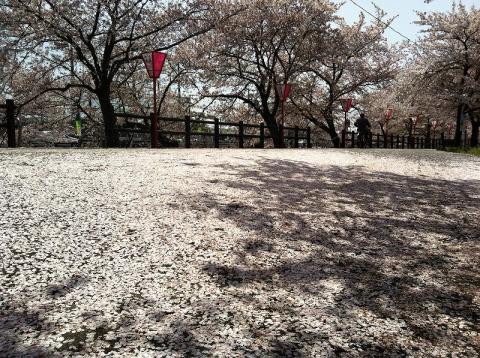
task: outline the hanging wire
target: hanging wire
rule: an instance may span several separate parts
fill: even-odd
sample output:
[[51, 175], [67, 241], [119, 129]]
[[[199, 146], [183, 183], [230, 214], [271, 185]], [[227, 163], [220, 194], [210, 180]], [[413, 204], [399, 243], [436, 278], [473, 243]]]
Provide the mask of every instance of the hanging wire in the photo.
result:
[[[416, 42], [412, 40], [411, 39], [400, 32], [387, 23], [385, 22], [380, 18], [373, 14], [369, 11], [360, 5], [355, 1], [353, 0], [349, 0], [350, 2], [380, 22], [386, 26], [399, 35], [404, 38], [411, 43], [415, 44], [416, 46]], [[376, 7], [377, 5], [372, 2]]]

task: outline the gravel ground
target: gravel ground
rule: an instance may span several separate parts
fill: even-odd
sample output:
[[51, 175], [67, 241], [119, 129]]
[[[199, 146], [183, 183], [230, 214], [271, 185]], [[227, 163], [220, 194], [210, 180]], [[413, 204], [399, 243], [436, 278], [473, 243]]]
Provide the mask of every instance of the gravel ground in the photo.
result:
[[0, 356], [66, 357], [71, 356], [113, 356], [166, 357], [195, 356], [244, 357], [284, 356], [293, 357], [405, 357], [477, 357], [480, 353], [480, 160], [474, 157], [434, 151], [368, 150], [12, 150], [0, 150]]

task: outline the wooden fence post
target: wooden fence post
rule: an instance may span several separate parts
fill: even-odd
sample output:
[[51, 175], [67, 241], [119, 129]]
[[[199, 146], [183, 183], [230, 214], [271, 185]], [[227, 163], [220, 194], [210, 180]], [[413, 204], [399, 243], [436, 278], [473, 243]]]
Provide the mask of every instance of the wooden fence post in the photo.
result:
[[157, 148], [158, 141], [155, 137], [159, 135], [156, 132], [157, 126], [155, 122], [155, 115], [154, 113], [150, 113], [150, 128], [151, 144], [151, 148]]
[[391, 140], [390, 146], [392, 150], [394, 147], [394, 136], [392, 133], [390, 136], [390, 142]]
[[307, 148], [312, 148], [311, 137], [311, 128], [309, 127], [307, 127]]
[[191, 148], [191, 121], [190, 116], [185, 116], [185, 148]]
[[244, 130], [243, 121], [239, 121], [239, 148], [244, 148]]
[[355, 132], [351, 131], [351, 147], [354, 148], [355, 146]]
[[373, 135], [370, 131], [368, 136], [369, 144], [369, 148], [372, 148], [373, 146]]
[[402, 138], [402, 142], [401, 147], [403, 150], [405, 147], [405, 137], [403, 134]]
[[424, 139], [422, 136], [420, 139], [420, 145], [421, 149], [424, 149]]
[[397, 150], [400, 146], [400, 137], [397, 133], [396, 144], [396, 145]]
[[441, 144], [441, 148], [444, 149], [445, 149], [446, 145], [445, 147], [445, 134], [443, 131], [441, 134], [441, 138], [440, 140]]
[[286, 148], [285, 135], [285, 129], [283, 124], [279, 124], [278, 128], [279, 130], [280, 142], [280, 148]]
[[341, 144], [341, 148], [345, 148], [346, 146], [346, 133], [344, 129], [342, 129], [341, 135], [341, 139], [342, 143]]
[[216, 118], [214, 121], [214, 142], [215, 148], [219, 148], [220, 147], [219, 142], [219, 133], [220, 135], [219, 126], [219, 120]]
[[10, 148], [15, 148], [16, 146], [15, 125], [15, 109], [14, 100], [12, 99], [7, 99], [6, 102], [6, 110], [7, 132], [7, 146]]
[[263, 121], [260, 125], [260, 147], [263, 148], [265, 147], [265, 135], [264, 124]]
[[297, 126], [295, 126], [294, 133], [294, 139], [295, 145], [294, 143], [295, 148], [299, 148], [299, 127]]
[[380, 148], [380, 136], [377, 132], [376, 139], [377, 148]]
[[383, 146], [384, 149], [388, 147], [388, 138], [386, 134], [383, 135], [384, 139], [383, 137], [384, 141]]

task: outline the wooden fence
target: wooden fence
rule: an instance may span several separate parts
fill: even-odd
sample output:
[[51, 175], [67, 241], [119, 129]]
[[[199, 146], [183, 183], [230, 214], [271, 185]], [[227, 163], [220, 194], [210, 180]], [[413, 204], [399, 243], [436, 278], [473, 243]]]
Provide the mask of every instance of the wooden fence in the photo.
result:
[[[7, 99], [5, 104], [0, 104], [0, 109], [3, 109], [5, 112], [5, 116], [3, 121], [0, 121], [0, 128], [6, 128], [7, 146], [12, 148], [16, 147], [15, 119], [15, 105], [13, 100]], [[2, 136], [1, 140], [2, 144], [4, 140], [4, 136]]]
[[[436, 149], [445, 148], [449, 141], [445, 139], [444, 133], [441, 133], [440, 138], [428, 138], [421, 136], [403, 136], [391, 134], [389, 135], [374, 134], [370, 133], [367, 137], [366, 143], [364, 143], [365, 147], [376, 148], [407, 149]], [[342, 148], [351, 148], [360, 147], [360, 143], [357, 132], [346, 132], [342, 131]]]
[[[180, 124], [181, 130], [169, 130], [161, 127], [157, 131], [158, 135], [169, 136], [180, 136], [186, 148], [192, 148], [192, 137], [198, 136], [209, 137], [213, 139], [213, 146], [218, 149], [222, 141], [232, 138], [236, 141], [239, 148], [244, 148], [246, 140], [253, 139], [257, 140], [253, 146], [264, 149], [266, 140], [272, 138], [264, 124], [246, 124], [241, 121], [237, 123], [231, 122], [221, 122], [217, 119], [212, 120], [196, 119], [186, 116], [182, 118], [176, 118], [158, 117], [160, 123]], [[418, 136], [410, 136], [370, 134], [366, 142], [366, 147], [375, 148], [418, 149], [428, 148], [437, 149], [455, 145], [453, 139], [446, 139], [444, 133], [441, 133], [440, 138], [429, 138]], [[151, 142], [152, 124], [152, 115], [142, 115], [127, 113], [117, 113], [116, 118], [125, 118], [128, 125], [128, 119], [140, 120], [144, 123], [132, 123], [128, 126], [117, 127], [119, 134], [125, 134], [130, 138], [130, 142], [135, 134], [140, 134], [147, 138], [145, 145]], [[16, 140], [15, 105], [13, 100], [7, 99], [5, 104], [0, 104], [0, 110], [4, 110], [5, 115], [0, 118], [0, 128], [6, 128], [0, 139], [2, 144], [6, 133], [8, 147], [16, 147]], [[284, 127], [284, 138], [286, 146], [297, 148], [304, 146], [312, 148], [311, 128], [302, 128], [296, 127]], [[342, 147], [347, 148], [359, 147], [358, 135], [354, 132], [342, 132]], [[462, 145], [468, 146], [470, 142], [465, 132], [462, 141]], [[207, 131], [194, 128], [202, 124]]]
[[[241, 121], [237, 123], [233, 122], [221, 122], [217, 119], [212, 120], [192, 119], [189, 115], [182, 118], [178, 118], [158, 117], [159, 123], [180, 123], [184, 130], [172, 130], [162, 129], [162, 124], [156, 132], [161, 135], [179, 136], [183, 138], [184, 145], [187, 149], [192, 147], [192, 137], [196, 136], [213, 137], [213, 143], [215, 148], [220, 148], [221, 140], [228, 138], [234, 138], [237, 142], [239, 148], [244, 148], [246, 139], [257, 139], [255, 147], [264, 149], [266, 140], [272, 138], [264, 124], [246, 124]], [[149, 134], [151, 140], [152, 134], [151, 124], [153, 115], [148, 116], [128, 113], [117, 113], [116, 118], [135, 119], [139, 119], [143, 121], [143, 125], [139, 125], [138, 128], [130, 128], [134, 125], [131, 123], [125, 127], [118, 127], [118, 132], [130, 135], [137, 133]], [[305, 128], [293, 127], [285, 127], [284, 131], [287, 135], [283, 136], [285, 140], [291, 142], [292, 147], [299, 149], [302, 143], [308, 148], [312, 148], [311, 141], [311, 128]], [[200, 125], [209, 130], [207, 131], [194, 130], [195, 125]], [[230, 132], [232, 128], [236, 129], [234, 133]], [[231, 129], [229, 131], [222, 130], [225, 128]], [[151, 126], [148, 129], [147, 122]]]

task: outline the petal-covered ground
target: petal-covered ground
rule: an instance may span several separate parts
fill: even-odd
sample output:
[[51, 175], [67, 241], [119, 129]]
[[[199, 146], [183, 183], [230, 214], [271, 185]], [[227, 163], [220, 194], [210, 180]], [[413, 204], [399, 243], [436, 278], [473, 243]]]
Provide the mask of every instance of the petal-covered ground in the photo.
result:
[[477, 357], [480, 353], [480, 159], [436, 151], [368, 150], [0, 150], [0, 356], [64, 357], [69, 356], [132, 356], [151, 357], [210, 356], [227, 357], [302, 356], [311, 357], [403, 356], [422, 357]]

